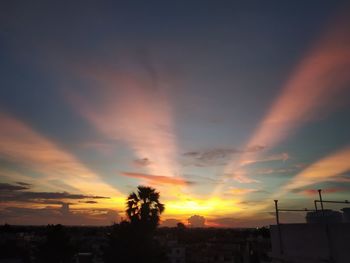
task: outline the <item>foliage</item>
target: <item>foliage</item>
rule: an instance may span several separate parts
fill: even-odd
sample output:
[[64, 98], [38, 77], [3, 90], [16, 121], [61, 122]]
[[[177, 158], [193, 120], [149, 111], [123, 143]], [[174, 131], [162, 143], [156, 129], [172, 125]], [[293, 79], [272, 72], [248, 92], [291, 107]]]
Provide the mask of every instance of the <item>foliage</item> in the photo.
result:
[[161, 213], [164, 211], [164, 205], [159, 200], [160, 195], [154, 188], [143, 186], [138, 186], [137, 191], [130, 194], [127, 199], [126, 206], [127, 204], [126, 213], [129, 221], [123, 221], [119, 224], [115, 224], [111, 227], [108, 239], [108, 245], [105, 249], [104, 257], [104, 261], [108, 263], [117, 262], [149, 262], [155, 263], [160, 262], [164, 259], [165, 253], [154, 238], [154, 234], [159, 222]]
[[126, 205], [127, 205], [126, 213], [128, 218], [133, 225], [141, 225], [146, 228], [152, 229], [156, 228], [159, 222], [161, 213], [165, 210], [164, 204], [159, 202], [159, 194], [154, 188], [143, 186], [138, 186], [138, 191], [132, 193], [128, 196]]

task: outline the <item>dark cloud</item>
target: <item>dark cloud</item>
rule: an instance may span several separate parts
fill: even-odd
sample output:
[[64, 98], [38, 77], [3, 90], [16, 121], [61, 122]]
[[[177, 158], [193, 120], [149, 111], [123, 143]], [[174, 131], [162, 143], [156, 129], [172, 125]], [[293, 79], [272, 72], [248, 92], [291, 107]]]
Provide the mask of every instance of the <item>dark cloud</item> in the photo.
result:
[[238, 220], [234, 218], [226, 217], [228, 218], [219, 218], [211, 220], [210, 221], [209, 223], [215, 226], [215, 227], [219, 227], [228, 228], [237, 226]]
[[23, 182], [16, 182], [16, 184], [23, 186], [25, 186], [30, 187], [31, 185], [31, 184]]
[[26, 190], [30, 188], [27, 186], [20, 185], [16, 185], [5, 183], [0, 183], [0, 191], [15, 191]]
[[189, 218], [188, 217], [188, 222], [191, 228], [192, 227], [204, 227], [205, 225], [205, 221], [206, 221], [204, 217], [202, 216], [196, 215], [194, 215]]
[[181, 221], [177, 219], [167, 219], [161, 222], [161, 224], [162, 227], [176, 227], [178, 223], [182, 222]]
[[243, 150], [234, 148], [216, 148], [208, 150], [202, 151], [191, 151], [183, 153], [183, 156], [186, 157], [187, 161], [184, 165], [191, 165], [200, 167], [211, 166], [218, 166], [225, 165], [230, 159], [233, 155], [237, 154], [241, 154], [247, 152], [255, 152], [263, 150], [265, 148], [262, 146], [254, 146]]
[[69, 199], [73, 200], [88, 199], [107, 199], [110, 197], [88, 195], [78, 194], [74, 194], [66, 192], [40, 192], [26, 191], [29, 187], [5, 183], [0, 183], [0, 201], [8, 201], [31, 202], [40, 203], [55, 204], [59, 204], [63, 203], [59, 200], [64, 200]]
[[144, 158], [140, 159], [136, 159], [133, 161], [134, 165], [139, 166], [137, 167], [142, 167], [149, 166], [152, 162], [147, 158]]
[[[225, 183], [222, 181], [224, 180], [209, 178], [211, 177], [202, 176], [191, 174], [183, 174], [183, 177], [188, 178], [190, 178], [195, 181], [195, 184], [203, 184], [216, 185]], [[193, 181], [192, 185], [194, 183]]]
[[26, 199], [108, 199], [109, 197], [98, 196], [94, 196], [78, 194], [73, 194], [66, 192], [23, 192], [19, 195], [22, 197]]

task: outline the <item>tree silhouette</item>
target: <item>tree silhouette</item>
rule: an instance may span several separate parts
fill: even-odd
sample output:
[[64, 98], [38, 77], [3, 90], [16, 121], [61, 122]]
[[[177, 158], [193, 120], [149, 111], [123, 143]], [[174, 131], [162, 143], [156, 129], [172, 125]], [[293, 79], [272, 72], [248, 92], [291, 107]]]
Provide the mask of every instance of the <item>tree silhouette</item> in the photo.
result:
[[130, 194], [127, 199], [127, 206], [126, 213], [131, 223], [131, 224], [143, 226], [141, 227], [152, 230], [156, 228], [159, 222], [161, 213], [165, 210], [164, 204], [159, 202], [159, 193], [154, 188], [143, 186], [138, 186], [138, 191]]
[[134, 262], [153, 263], [164, 262], [165, 256], [165, 252], [154, 238], [155, 231], [159, 222], [161, 213], [164, 211], [164, 205], [159, 200], [160, 195], [154, 188], [143, 186], [138, 186], [136, 194], [135, 191], [129, 195], [126, 202], [126, 211], [125, 211], [129, 221], [123, 221], [118, 224], [114, 224], [111, 228], [108, 237], [108, 245], [105, 249], [104, 256], [104, 260], [106, 263], [123, 262]]

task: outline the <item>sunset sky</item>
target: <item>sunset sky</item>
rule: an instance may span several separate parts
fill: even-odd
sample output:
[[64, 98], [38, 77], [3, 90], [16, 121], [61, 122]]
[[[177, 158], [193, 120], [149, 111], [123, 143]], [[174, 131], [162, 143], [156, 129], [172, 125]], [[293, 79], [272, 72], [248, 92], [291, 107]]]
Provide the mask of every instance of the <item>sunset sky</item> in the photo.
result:
[[[267, 225], [274, 222], [274, 199], [279, 199], [281, 206], [291, 208], [313, 208], [313, 200], [317, 198], [316, 190], [322, 187], [325, 199], [340, 200], [350, 199], [350, 6], [344, 1], [201, 1], [32, 1], [1, 1], [0, 9], [0, 224], [45, 224], [50, 223], [104, 225], [124, 218], [125, 197], [139, 185], [148, 185], [157, 189], [166, 208], [162, 218], [164, 226], [179, 221], [185, 222], [193, 215], [204, 216], [207, 226], [230, 227]], [[302, 222], [304, 214], [282, 214], [281, 222]]]

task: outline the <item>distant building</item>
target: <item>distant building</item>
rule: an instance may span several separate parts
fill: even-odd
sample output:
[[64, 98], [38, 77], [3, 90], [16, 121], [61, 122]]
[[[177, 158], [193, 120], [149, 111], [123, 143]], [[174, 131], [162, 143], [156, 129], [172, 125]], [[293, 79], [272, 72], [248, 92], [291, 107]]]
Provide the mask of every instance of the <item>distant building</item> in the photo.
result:
[[185, 263], [186, 261], [186, 250], [184, 246], [179, 244], [178, 243], [177, 241], [173, 240], [167, 242], [167, 248], [168, 250], [167, 257], [170, 263]]

